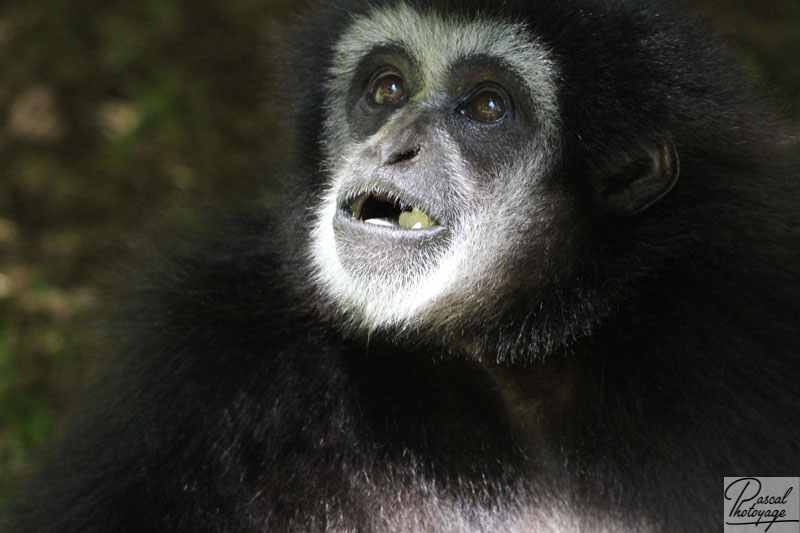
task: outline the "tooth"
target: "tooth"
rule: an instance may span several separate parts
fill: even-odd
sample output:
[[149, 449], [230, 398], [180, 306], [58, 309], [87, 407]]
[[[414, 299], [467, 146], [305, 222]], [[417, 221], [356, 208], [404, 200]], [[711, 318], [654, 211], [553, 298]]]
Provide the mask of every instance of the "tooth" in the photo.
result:
[[388, 226], [390, 227], [394, 225], [389, 220], [381, 218], [370, 218], [372, 219], [368, 219], [364, 220], [364, 222], [375, 225], [384, 226]]
[[399, 215], [398, 222], [400, 226], [409, 229], [418, 229], [431, 227], [434, 223], [428, 216], [417, 208], [415, 207], [410, 211], [404, 212]]
[[361, 195], [356, 198], [350, 203], [349, 207], [352, 214], [353, 218], [360, 219], [361, 215], [361, 209], [366, 199], [366, 195]]

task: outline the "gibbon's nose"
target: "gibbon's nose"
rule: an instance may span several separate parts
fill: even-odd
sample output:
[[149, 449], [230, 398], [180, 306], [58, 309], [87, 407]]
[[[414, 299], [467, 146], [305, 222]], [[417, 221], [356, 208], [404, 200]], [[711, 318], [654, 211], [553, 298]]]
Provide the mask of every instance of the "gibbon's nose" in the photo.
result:
[[377, 145], [379, 156], [382, 166], [389, 166], [416, 161], [420, 156], [426, 145], [430, 140], [432, 135], [430, 118], [421, 113], [419, 109], [410, 109], [399, 119], [387, 127]]
[[417, 144], [408, 149], [401, 149], [394, 152], [389, 155], [384, 162], [384, 166], [390, 166], [417, 158], [421, 151], [421, 145]]

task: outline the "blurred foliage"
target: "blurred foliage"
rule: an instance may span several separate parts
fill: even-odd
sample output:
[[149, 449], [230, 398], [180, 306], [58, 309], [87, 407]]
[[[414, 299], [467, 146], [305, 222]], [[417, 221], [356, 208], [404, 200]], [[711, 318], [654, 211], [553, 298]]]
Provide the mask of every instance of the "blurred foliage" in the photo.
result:
[[261, 189], [259, 172], [279, 157], [282, 142], [263, 91], [268, 73], [268, 36], [282, 16], [279, 4], [262, 0], [125, 2], [117, 0], [8, 0], [0, 5], [0, 502], [11, 483], [51, 437], [73, 397], [106, 353], [95, 330], [103, 280], [126, 253], [124, 244], [155, 219], [185, 220], [197, 206], [249, 200]]
[[[0, 6], [0, 504], [7, 497], [15, 481], [56, 432], [67, 407], [107, 352], [93, 326], [100, 313], [103, 280], [126, 253], [123, 245], [156, 219], [189, 220], [199, 206], [257, 200], [270, 203], [269, 186], [259, 171], [277, 162], [284, 146], [263, 90], [268, 76], [269, 36], [286, 15], [282, 2], [263, 0], [188, 0], [124, 2], [119, 0], [5, 0]], [[797, 0], [727, 1], [696, 0], [691, 7], [710, 19], [723, 38], [733, 44], [747, 66], [773, 86], [791, 115], [800, 116], [800, 4]]]

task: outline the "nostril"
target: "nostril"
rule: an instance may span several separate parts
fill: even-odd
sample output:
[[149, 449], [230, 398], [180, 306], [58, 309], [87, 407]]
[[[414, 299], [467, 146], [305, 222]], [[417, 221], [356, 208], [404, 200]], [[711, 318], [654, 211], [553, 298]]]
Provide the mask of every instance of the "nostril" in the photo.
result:
[[393, 154], [386, 160], [385, 164], [386, 166], [396, 164], [401, 162], [410, 160], [414, 158], [419, 154], [422, 146], [418, 145], [414, 148], [409, 150], [404, 151], [400, 151]]

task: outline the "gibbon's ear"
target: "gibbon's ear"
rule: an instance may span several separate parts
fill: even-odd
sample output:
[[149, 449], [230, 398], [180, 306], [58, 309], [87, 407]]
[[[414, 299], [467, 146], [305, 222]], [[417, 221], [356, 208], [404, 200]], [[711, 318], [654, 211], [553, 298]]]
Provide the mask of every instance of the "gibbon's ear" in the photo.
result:
[[643, 211], [665, 196], [673, 187], [679, 176], [679, 158], [673, 142], [668, 139], [639, 145], [596, 175], [592, 182], [597, 202], [608, 211], [618, 215], [628, 216]]

